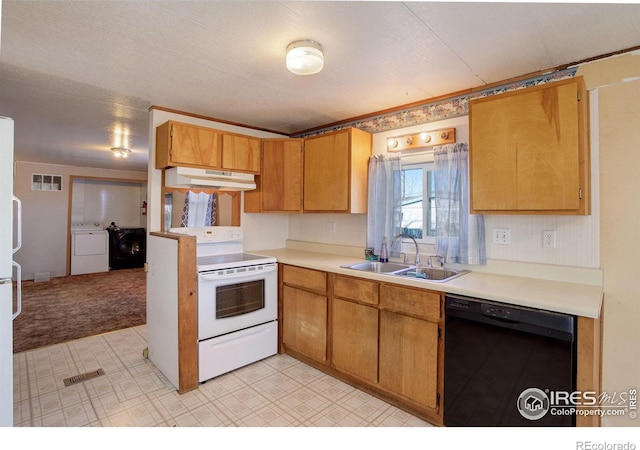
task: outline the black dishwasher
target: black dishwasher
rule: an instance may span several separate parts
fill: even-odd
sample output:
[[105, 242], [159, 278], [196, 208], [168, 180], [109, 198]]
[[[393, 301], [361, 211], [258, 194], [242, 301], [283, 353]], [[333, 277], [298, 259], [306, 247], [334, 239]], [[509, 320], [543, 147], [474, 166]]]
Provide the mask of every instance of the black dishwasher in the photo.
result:
[[577, 321], [575, 316], [448, 294], [445, 298], [444, 426], [482, 426], [486, 427], [529, 426], [575, 426], [575, 414], [570, 405], [553, 405], [556, 398], [566, 399], [565, 393], [574, 393], [576, 385], [576, 331]]

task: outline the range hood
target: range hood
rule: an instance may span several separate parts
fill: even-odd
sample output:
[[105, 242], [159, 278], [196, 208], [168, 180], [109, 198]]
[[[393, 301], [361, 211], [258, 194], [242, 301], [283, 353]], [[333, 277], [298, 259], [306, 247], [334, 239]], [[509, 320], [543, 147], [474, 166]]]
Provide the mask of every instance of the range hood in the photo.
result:
[[165, 187], [172, 187], [186, 188], [193, 187], [204, 187], [212, 189], [218, 189], [230, 191], [239, 191], [256, 189], [256, 186], [253, 174], [239, 173], [226, 171], [179, 167], [165, 170]]

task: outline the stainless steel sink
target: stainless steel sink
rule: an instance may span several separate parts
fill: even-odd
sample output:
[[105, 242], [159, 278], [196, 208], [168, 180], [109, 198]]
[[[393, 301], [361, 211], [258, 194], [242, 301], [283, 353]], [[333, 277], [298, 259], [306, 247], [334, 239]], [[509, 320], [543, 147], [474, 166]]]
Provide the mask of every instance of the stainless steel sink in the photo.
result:
[[341, 266], [342, 267], [362, 271], [378, 273], [407, 278], [412, 278], [426, 280], [434, 282], [445, 282], [463, 275], [470, 272], [467, 270], [456, 270], [443, 268], [417, 267], [413, 265], [409, 265], [389, 262], [385, 263], [374, 261], [368, 261], [354, 264]]
[[394, 274], [397, 272], [404, 271], [412, 268], [413, 266], [403, 264], [386, 262], [386, 263], [375, 261], [369, 261], [365, 262], [349, 265], [342, 266], [340, 267], [347, 268], [362, 271], [373, 272], [377, 273], [390, 274]]
[[394, 273], [394, 275], [410, 278], [422, 279], [434, 282], [445, 282], [471, 272], [467, 270], [455, 270], [442, 268], [412, 267], [402, 271]]

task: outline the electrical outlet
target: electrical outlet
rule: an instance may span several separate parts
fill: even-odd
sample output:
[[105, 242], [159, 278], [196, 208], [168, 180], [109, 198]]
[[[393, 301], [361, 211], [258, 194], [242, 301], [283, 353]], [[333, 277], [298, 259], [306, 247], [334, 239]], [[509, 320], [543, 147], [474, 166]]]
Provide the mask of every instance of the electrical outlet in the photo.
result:
[[326, 226], [327, 233], [336, 233], [336, 222], [328, 222], [327, 221]]
[[494, 244], [505, 245], [510, 245], [510, 229], [493, 228], [493, 242]]
[[554, 230], [544, 230], [543, 233], [543, 248], [556, 248], [556, 231]]

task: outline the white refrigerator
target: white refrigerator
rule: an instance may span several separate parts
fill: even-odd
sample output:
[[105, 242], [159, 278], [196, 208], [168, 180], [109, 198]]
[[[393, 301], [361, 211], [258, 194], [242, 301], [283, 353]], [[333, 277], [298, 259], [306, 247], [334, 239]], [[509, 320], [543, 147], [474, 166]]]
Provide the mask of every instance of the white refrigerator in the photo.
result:
[[[14, 125], [13, 120], [5, 117], [0, 117], [0, 426], [13, 426], [13, 319], [20, 313], [21, 305], [20, 291], [21, 275], [20, 266], [13, 261], [13, 254], [19, 250], [21, 243], [21, 203], [13, 194], [13, 183]], [[17, 281], [16, 301], [14, 306], [13, 281]]]

